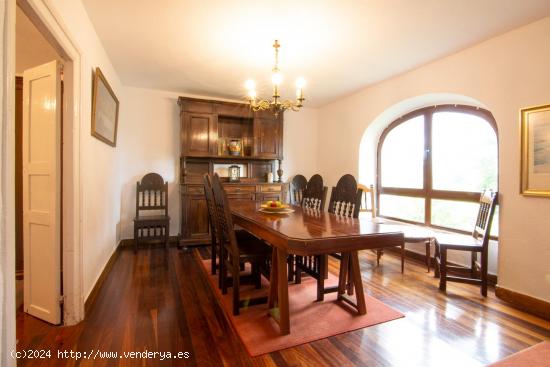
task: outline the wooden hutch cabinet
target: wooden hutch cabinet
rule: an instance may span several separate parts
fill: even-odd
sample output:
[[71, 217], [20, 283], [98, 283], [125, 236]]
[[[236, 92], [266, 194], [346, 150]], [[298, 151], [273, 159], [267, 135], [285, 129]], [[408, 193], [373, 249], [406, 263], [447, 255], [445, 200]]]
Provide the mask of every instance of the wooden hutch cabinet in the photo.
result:
[[[283, 144], [283, 116], [274, 117], [271, 112], [253, 112], [248, 105], [244, 104], [181, 97], [177, 100], [180, 107], [180, 126], [181, 158], [180, 162], [181, 240], [182, 245], [210, 244], [211, 239], [207, 209], [201, 177], [206, 173], [218, 173], [224, 182], [224, 187], [230, 200], [250, 200], [257, 201], [276, 200], [285, 201], [287, 196], [287, 184], [277, 182], [276, 161], [282, 160]], [[228, 183], [227, 172], [229, 165], [238, 165], [241, 169], [240, 182]], [[228, 149], [229, 141], [241, 146], [240, 155], [231, 155]], [[274, 183], [267, 183], [268, 172], [274, 173]]]

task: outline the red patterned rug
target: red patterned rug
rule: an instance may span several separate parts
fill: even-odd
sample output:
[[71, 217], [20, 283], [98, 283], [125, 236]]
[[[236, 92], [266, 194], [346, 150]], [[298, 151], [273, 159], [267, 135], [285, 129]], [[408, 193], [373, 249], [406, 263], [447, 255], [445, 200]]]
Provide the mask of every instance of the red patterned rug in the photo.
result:
[[[284, 336], [280, 336], [278, 325], [268, 314], [267, 304], [263, 304], [241, 309], [239, 316], [232, 316], [232, 291], [230, 287], [227, 295], [222, 295], [218, 287], [218, 277], [210, 274], [210, 267], [211, 261], [201, 259], [199, 253], [194, 252], [202, 263], [211, 286], [240, 338], [251, 356], [256, 356], [288, 348], [343, 333], [371, 326], [404, 317], [404, 315], [374, 298], [366, 295], [367, 315], [359, 316], [348, 306], [336, 301], [336, 293], [326, 294], [324, 302], [316, 302], [316, 281], [310, 277], [302, 277], [302, 284], [289, 284], [289, 301], [291, 334]], [[267, 295], [269, 282], [262, 278], [262, 288], [258, 290], [249, 285], [241, 286], [241, 298]], [[337, 278], [331, 274], [326, 282], [327, 286], [337, 284]]]
[[508, 357], [489, 366], [493, 367], [527, 367], [546, 366], [550, 366], [550, 342], [546, 341], [511, 355]]

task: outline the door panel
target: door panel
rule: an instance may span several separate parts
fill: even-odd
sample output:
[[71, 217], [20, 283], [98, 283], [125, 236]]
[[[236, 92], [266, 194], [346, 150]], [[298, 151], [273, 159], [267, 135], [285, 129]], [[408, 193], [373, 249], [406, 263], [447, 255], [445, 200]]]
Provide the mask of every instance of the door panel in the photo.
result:
[[53, 324], [59, 324], [61, 320], [60, 296], [61, 292], [61, 244], [60, 240], [61, 206], [61, 89], [60, 66], [57, 60], [25, 71], [23, 78], [23, 131], [22, 135], [23, 185], [23, 232], [24, 254], [24, 310], [30, 314]]
[[187, 152], [187, 155], [196, 156], [207, 156], [213, 153], [216, 146], [216, 135], [215, 131], [217, 128], [215, 125], [215, 117], [213, 114], [191, 113], [186, 113], [185, 118], [186, 132], [187, 136], [186, 143], [182, 150], [183, 152]]
[[191, 238], [198, 237], [204, 237], [209, 235], [209, 223], [208, 210], [206, 200], [202, 197], [192, 197], [192, 196], [188, 198], [189, 202], [189, 206], [188, 211], [189, 215], [188, 218], [189, 222], [188, 224]]

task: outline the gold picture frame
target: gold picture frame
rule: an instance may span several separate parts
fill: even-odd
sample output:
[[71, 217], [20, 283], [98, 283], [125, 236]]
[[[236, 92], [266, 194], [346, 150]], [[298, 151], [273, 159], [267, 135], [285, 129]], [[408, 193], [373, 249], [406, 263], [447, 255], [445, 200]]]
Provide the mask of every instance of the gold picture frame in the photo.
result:
[[91, 123], [91, 135], [111, 146], [116, 148], [116, 144], [118, 125], [119, 101], [113, 91], [99, 67], [94, 71], [93, 80]]
[[521, 175], [520, 190], [521, 194], [528, 196], [550, 197], [550, 104], [520, 109], [521, 131]]

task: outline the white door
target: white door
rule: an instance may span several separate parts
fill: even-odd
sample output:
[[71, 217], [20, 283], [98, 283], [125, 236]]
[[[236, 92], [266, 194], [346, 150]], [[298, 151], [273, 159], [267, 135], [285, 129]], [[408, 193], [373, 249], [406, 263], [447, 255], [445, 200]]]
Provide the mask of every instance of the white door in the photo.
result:
[[30, 314], [53, 324], [59, 324], [61, 320], [60, 296], [61, 292], [61, 237], [60, 232], [61, 214], [61, 86], [60, 63], [56, 61], [48, 63], [25, 71], [23, 77], [23, 183], [23, 228], [24, 250], [24, 311]]

